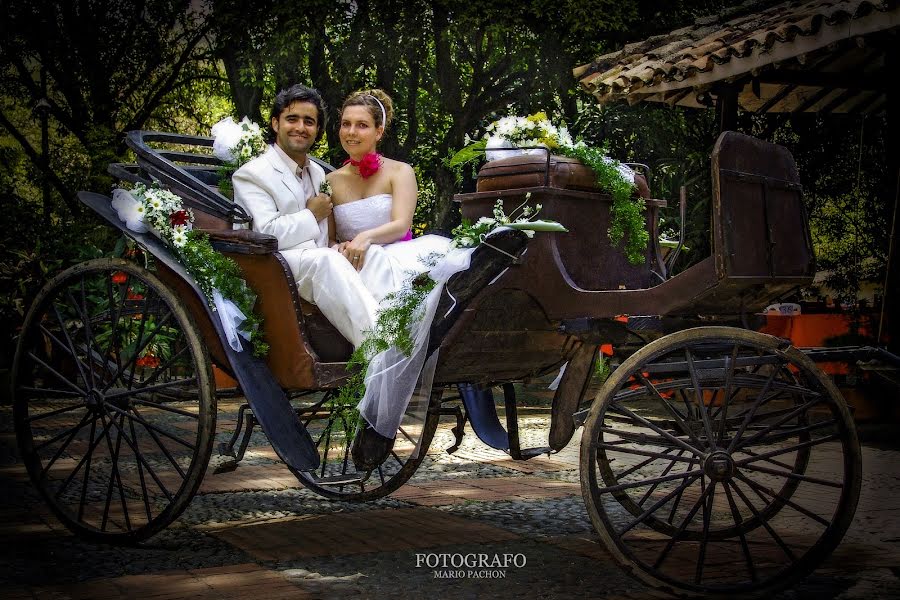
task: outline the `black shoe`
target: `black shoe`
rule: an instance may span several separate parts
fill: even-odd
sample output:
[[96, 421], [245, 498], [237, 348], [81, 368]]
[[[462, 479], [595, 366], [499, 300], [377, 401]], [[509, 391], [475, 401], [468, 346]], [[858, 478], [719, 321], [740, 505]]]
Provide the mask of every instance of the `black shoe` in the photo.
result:
[[393, 448], [395, 439], [382, 436], [367, 423], [363, 421], [353, 440], [351, 447], [351, 458], [358, 471], [368, 472], [374, 470], [387, 459]]

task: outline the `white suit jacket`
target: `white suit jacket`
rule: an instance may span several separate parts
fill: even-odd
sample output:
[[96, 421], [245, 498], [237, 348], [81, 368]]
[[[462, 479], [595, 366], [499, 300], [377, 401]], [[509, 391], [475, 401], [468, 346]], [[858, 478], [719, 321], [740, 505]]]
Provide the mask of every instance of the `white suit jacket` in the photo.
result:
[[[327, 219], [317, 222], [312, 212], [306, 208], [307, 199], [299, 180], [271, 146], [266, 153], [247, 163], [235, 172], [232, 177], [235, 202], [242, 206], [252, 218], [252, 230], [275, 236], [278, 240], [278, 248], [296, 275], [301, 251], [309, 248], [328, 247], [328, 230]], [[325, 176], [324, 170], [315, 162], [309, 161], [309, 172], [314, 189], [318, 189]]]

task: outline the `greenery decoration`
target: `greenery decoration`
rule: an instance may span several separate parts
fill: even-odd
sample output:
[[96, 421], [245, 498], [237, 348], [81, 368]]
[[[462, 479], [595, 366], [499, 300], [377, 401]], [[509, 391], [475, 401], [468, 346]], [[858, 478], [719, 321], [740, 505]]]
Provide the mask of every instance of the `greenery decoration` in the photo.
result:
[[207, 235], [193, 228], [193, 214], [190, 208], [183, 208], [181, 199], [173, 193], [157, 186], [149, 187], [138, 183], [130, 193], [138, 203], [127, 210], [133, 214], [163, 240], [195, 280], [214, 311], [213, 291], [218, 290], [224, 298], [233, 301], [246, 317], [241, 329], [249, 335], [255, 356], [266, 356], [270, 347], [263, 341], [262, 320], [253, 310], [256, 296], [243, 279], [238, 264], [214, 250]]
[[643, 198], [633, 196], [633, 185], [623, 176], [620, 163], [606, 156], [604, 149], [593, 148], [580, 141], [574, 141], [565, 126], [554, 126], [543, 111], [526, 117], [507, 116], [494, 122], [487, 127], [486, 139], [470, 144], [455, 154], [448, 163], [452, 167], [458, 167], [463, 164], [480, 158], [485, 152], [504, 147], [545, 147], [554, 153], [578, 160], [594, 172], [599, 187], [609, 192], [612, 198], [610, 213], [609, 239], [614, 246], [624, 243], [623, 252], [631, 265], [644, 263], [649, 238], [644, 219], [645, 203]]

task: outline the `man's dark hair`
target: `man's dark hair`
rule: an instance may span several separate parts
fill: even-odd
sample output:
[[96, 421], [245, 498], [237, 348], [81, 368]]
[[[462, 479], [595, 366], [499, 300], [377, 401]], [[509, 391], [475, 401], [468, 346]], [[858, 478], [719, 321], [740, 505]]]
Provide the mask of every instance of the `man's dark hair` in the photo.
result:
[[275, 98], [272, 108], [269, 121], [270, 137], [274, 141], [274, 132], [271, 127], [271, 119], [278, 119], [283, 112], [294, 102], [308, 102], [313, 104], [317, 110], [317, 114], [318, 128], [315, 143], [319, 142], [324, 134], [326, 123], [326, 109], [324, 101], [318, 91], [301, 84], [295, 84], [280, 91]]

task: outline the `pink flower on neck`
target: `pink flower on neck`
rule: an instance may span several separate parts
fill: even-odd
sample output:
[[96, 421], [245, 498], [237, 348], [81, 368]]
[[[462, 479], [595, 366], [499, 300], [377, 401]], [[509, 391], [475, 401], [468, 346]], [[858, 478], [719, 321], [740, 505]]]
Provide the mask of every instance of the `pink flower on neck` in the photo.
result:
[[358, 161], [351, 158], [346, 159], [343, 164], [350, 164], [358, 169], [360, 176], [365, 179], [376, 173], [380, 169], [381, 163], [381, 156], [376, 153], [367, 153]]

